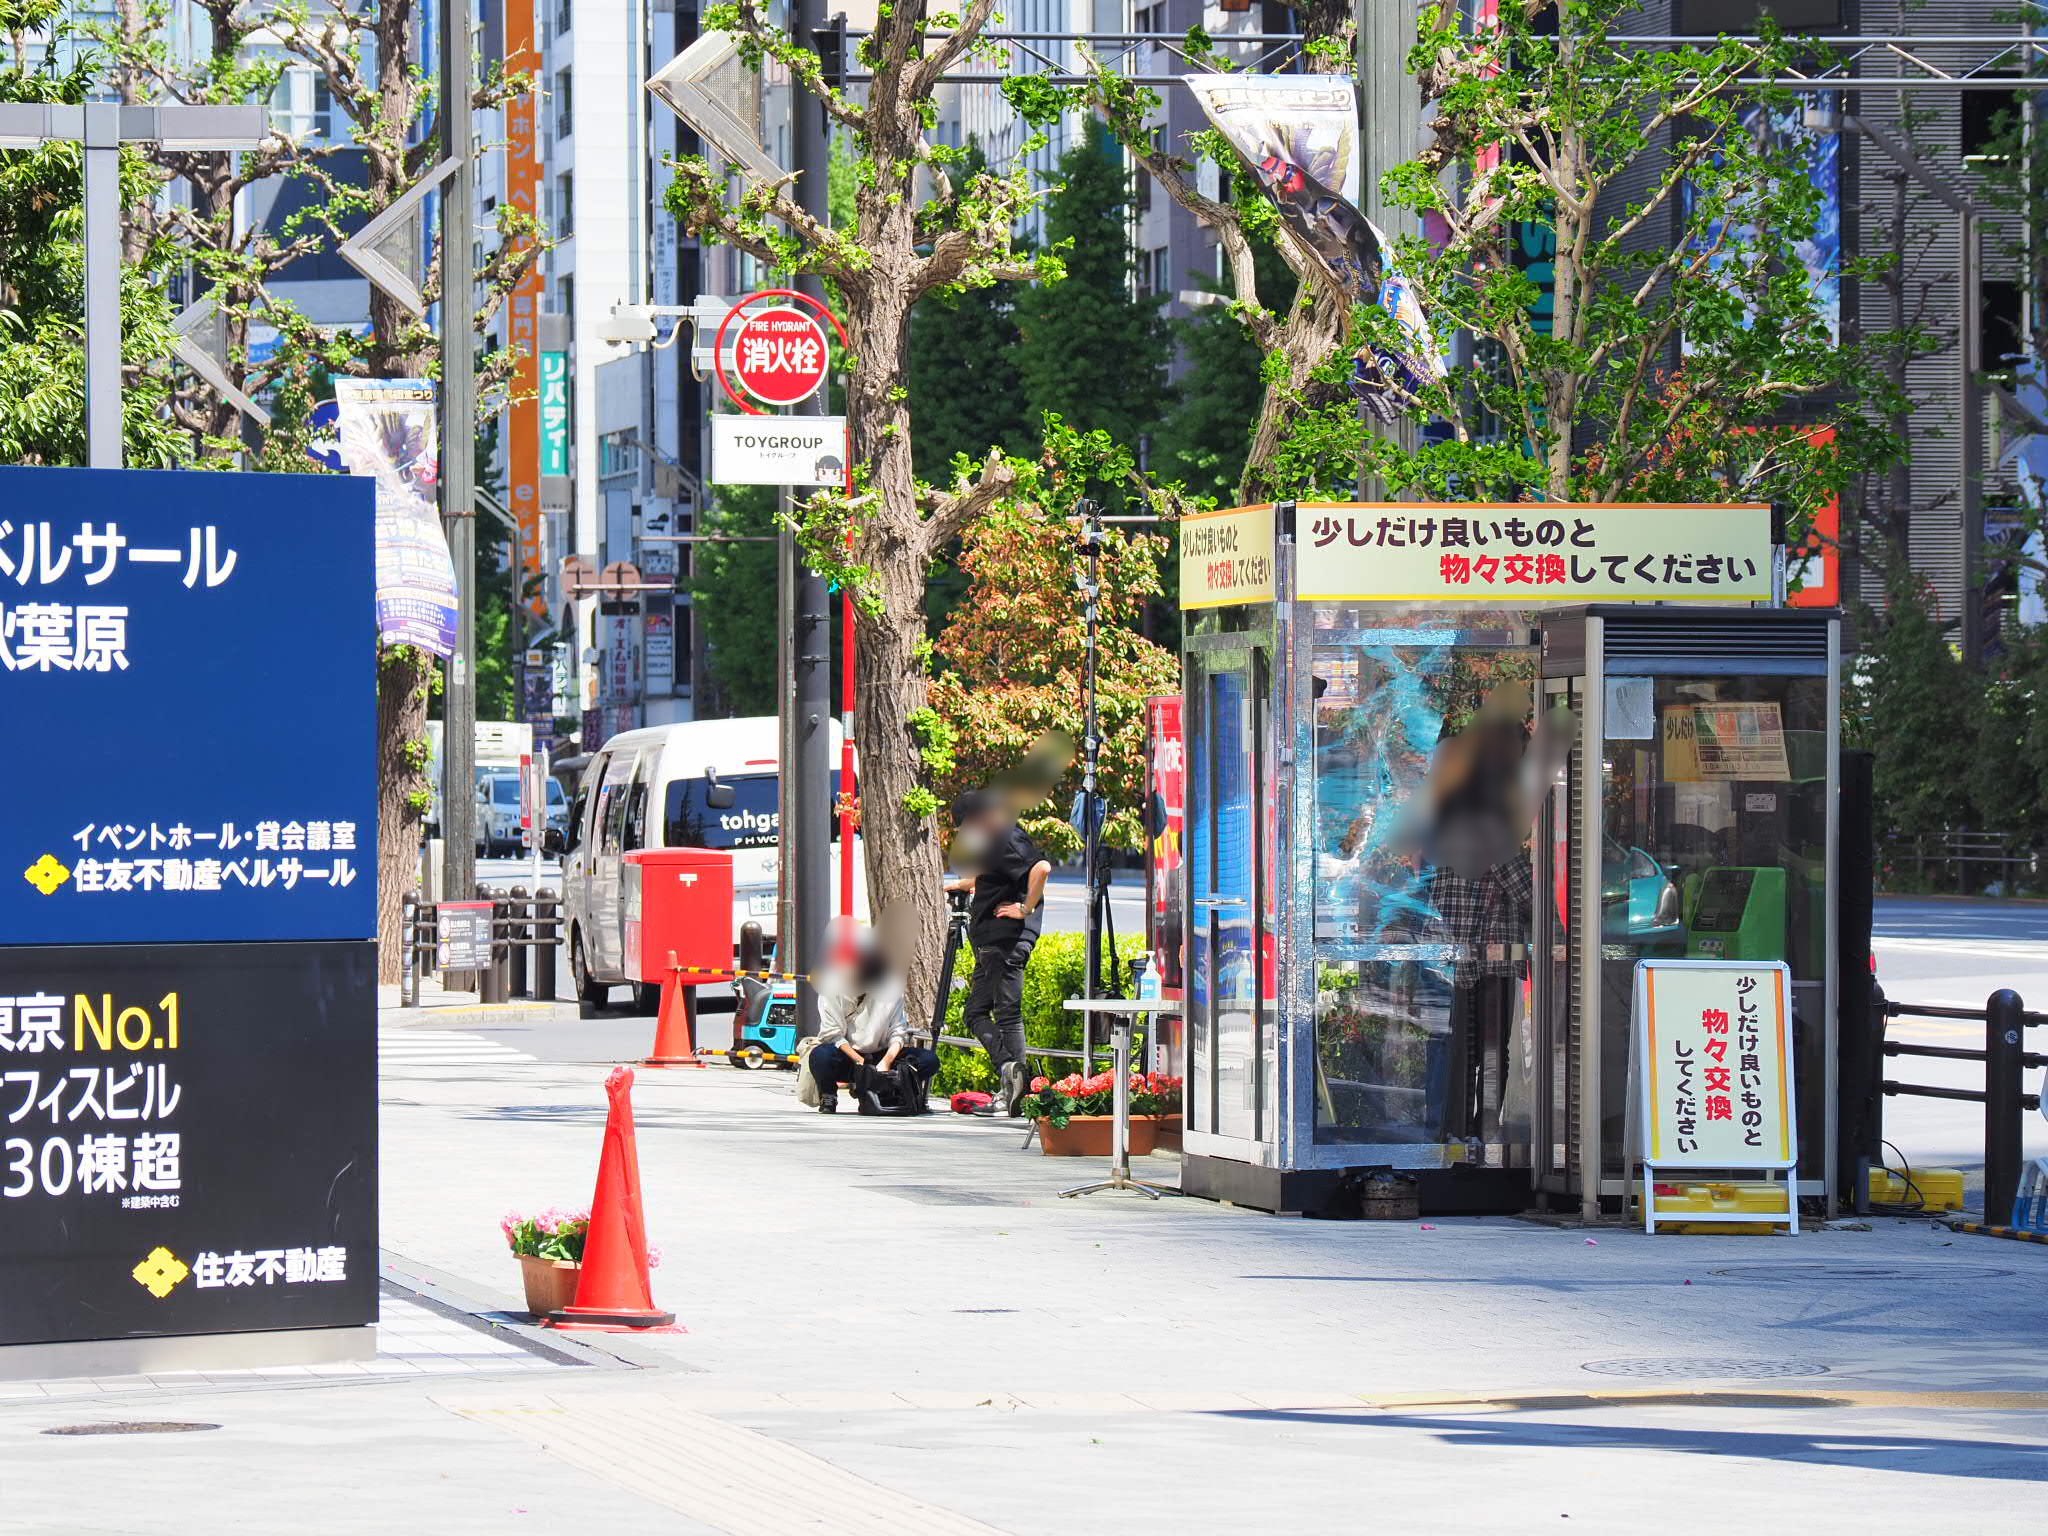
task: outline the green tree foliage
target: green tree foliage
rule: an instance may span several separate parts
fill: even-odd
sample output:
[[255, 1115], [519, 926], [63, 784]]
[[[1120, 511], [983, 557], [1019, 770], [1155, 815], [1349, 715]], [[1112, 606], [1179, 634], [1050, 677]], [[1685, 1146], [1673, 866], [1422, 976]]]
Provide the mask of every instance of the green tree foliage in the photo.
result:
[[1938, 859], [1945, 835], [1962, 829], [2001, 834], [2020, 847], [2048, 847], [2048, 635], [2037, 632], [2012, 636], [1988, 670], [1972, 669], [1957, 658], [1952, 628], [1943, 624], [1925, 587], [1903, 573], [1894, 577], [1884, 613], [1861, 615], [1864, 645], [1843, 683], [1844, 741], [1873, 751], [1877, 832], [1891, 870], [1887, 883], [1910, 883], [1918, 867], [1915, 849]]
[[[80, 146], [65, 141], [33, 150], [0, 152], [0, 462], [73, 466], [85, 462], [84, 297], [82, 167]], [[188, 460], [190, 445], [168, 420], [170, 332], [167, 282], [179, 254], [164, 241], [132, 241], [122, 271], [123, 354], [129, 373], [122, 402], [125, 462], [134, 467], [168, 467]], [[0, 69], [0, 101], [80, 103], [94, 87], [99, 60], [87, 50], [65, 71], [53, 62], [68, 7], [57, 0], [0, 0], [0, 34], [9, 44]], [[137, 150], [122, 155], [122, 202], [131, 215], [147, 208], [155, 186]]]
[[[1511, 500], [1778, 500], [1810, 509], [1899, 452], [1881, 337], [1833, 338], [1797, 254], [1820, 212], [1802, 142], [1752, 131], [1758, 109], [1797, 113], [1791, 93], [1736, 82], [1787, 77], [1797, 45], [1771, 36], [1651, 50], [1618, 35], [1636, 0], [1571, 0], [1559, 6], [1501, 6], [1496, 23], [1476, 26], [1457, 5], [1426, 6], [1410, 64], [1431, 125], [1423, 152], [1382, 179], [1383, 194], [1437, 224], [1442, 241], [1402, 240], [1393, 254], [1440, 340], [1466, 334], [1472, 362], [1433, 378], [1426, 347], [1379, 308], [1377, 286], [1346, 279], [1301, 238], [1220, 134], [1201, 134], [1195, 148], [1231, 174], [1229, 202], [1203, 197], [1185, 157], [1150, 141], [1153, 94], [1100, 70], [1088, 88], [1118, 137], [1221, 241], [1231, 265], [1237, 316], [1264, 354], [1265, 397], [1240, 493], [1247, 499], [1346, 492], [1364, 463], [1392, 493]], [[1354, 42], [1349, 8], [1316, 0], [1303, 9], [1311, 69], [1342, 72]], [[1509, 249], [1517, 225], [1549, 226], [1557, 243], [1549, 314]], [[1269, 229], [1303, 289], [1282, 312], [1259, 284], [1249, 241]], [[1360, 415], [1351, 385], [1359, 373], [1396, 416], [1427, 432], [1381, 433]], [[1378, 366], [1375, 355], [1406, 352], [1424, 361], [1420, 372]], [[1834, 426], [1832, 441], [1813, 441], [1814, 426]]]
[[1927, 593], [1900, 579], [1889, 596], [1881, 627], [1873, 627], [1843, 694], [1844, 739], [1874, 752], [1874, 796], [1880, 820], [1879, 838], [1931, 838], [1972, 822], [1971, 778], [1978, 731], [1975, 679], [1953, 653]]
[[1117, 443], [1133, 445], [1156, 429], [1165, 409], [1172, 338], [1160, 312], [1163, 296], [1132, 297], [1135, 257], [1130, 238], [1132, 183], [1116, 143], [1091, 117], [1087, 137], [1061, 158], [1056, 190], [1046, 204], [1045, 225], [1051, 249], [1063, 258], [1065, 275], [1057, 284], [1039, 284], [1018, 296], [1015, 366], [1030, 424], [1051, 413], [1080, 431], [1106, 431]]
[[[926, 298], [913, 313], [908, 376], [916, 428], [912, 457], [918, 476], [928, 481], [943, 481], [958, 454], [979, 461], [994, 447], [1012, 454], [1029, 452], [1036, 438], [1036, 423], [1022, 398], [1018, 357], [1018, 284], [996, 281]], [[972, 145], [963, 168], [969, 176], [986, 171], [986, 160]]]
[[[966, 596], [936, 642], [940, 667], [930, 689], [931, 720], [924, 727], [927, 766], [942, 798], [991, 783], [1015, 769], [1049, 731], [1081, 740], [1085, 621], [1080, 583], [1087, 569], [1075, 522], [1062, 514], [1080, 494], [1130, 480], [1132, 457], [1102, 433], [1076, 434], [1055, 420], [1049, 423], [1045, 458], [1057, 468], [1033, 484], [1033, 495], [1012, 499], [963, 534], [961, 564], [969, 583]], [[1164, 536], [1106, 528], [1100, 560], [1098, 695], [1102, 789], [1111, 810], [1104, 837], [1111, 846], [1136, 849], [1143, 841], [1140, 822], [1145, 760], [1145, 699], [1179, 690], [1179, 658], [1140, 632], [1145, 605], [1160, 594]], [[1078, 853], [1080, 840], [1066, 817], [1081, 780], [1077, 762], [1024, 824], [1055, 857]]]
[[[703, 542], [696, 544], [688, 590], [692, 593], [697, 626], [705, 648], [703, 670], [715, 697], [697, 712], [702, 716], [774, 714], [777, 697], [776, 545], [772, 542]], [[740, 539], [771, 539], [776, 531], [776, 492], [770, 487], [721, 487], [714, 503], [699, 521], [698, 533]]]

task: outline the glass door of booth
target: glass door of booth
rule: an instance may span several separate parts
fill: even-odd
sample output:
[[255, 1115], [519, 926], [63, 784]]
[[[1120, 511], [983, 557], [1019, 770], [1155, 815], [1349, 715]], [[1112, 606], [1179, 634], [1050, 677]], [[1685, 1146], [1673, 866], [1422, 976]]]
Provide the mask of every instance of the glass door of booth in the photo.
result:
[[1315, 1062], [1313, 1134], [1318, 1162], [1347, 1166], [1365, 1157], [1394, 1166], [1437, 1167], [1463, 1163], [1516, 1171], [1528, 1167], [1535, 1086], [1531, 1035], [1534, 805], [1542, 778], [1534, 745], [1537, 657], [1526, 625], [1391, 628], [1378, 613], [1318, 613], [1312, 646], [1315, 799], [1314, 848]]
[[1273, 853], [1275, 844], [1271, 650], [1246, 635], [1190, 637], [1184, 686], [1187, 713], [1186, 854], [1188, 909], [1184, 974], [1188, 1065], [1184, 1112], [1190, 1148], [1257, 1162], [1269, 1161], [1274, 1134], [1275, 1072]]

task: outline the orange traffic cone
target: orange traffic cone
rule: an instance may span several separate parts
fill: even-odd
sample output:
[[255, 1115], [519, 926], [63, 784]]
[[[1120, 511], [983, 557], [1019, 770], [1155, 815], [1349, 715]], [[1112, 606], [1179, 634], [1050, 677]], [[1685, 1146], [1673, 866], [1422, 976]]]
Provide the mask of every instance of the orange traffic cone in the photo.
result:
[[672, 951], [670, 958], [670, 972], [663, 984], [658, 1014], [656, 1035], [650, 1056], [642, 1060], [641, 1065], [662, 1068], [704, 1067], [705, 1063], [697, 1053], [694, 1042], [694, 1005], [692, 989], [684, 985]]
[[632, 1069], [615, 1067], [605, 1081], [609, 1105], [601, 1159], [576, 1294], [572, 1305], [549, 1313], [545, 1322], [552, 1327], [604, 1331], [676, 1331], [673, 1313], [657, 1309], [652, 1302], [648, 1243], [645, 1231], [631, 1098]]

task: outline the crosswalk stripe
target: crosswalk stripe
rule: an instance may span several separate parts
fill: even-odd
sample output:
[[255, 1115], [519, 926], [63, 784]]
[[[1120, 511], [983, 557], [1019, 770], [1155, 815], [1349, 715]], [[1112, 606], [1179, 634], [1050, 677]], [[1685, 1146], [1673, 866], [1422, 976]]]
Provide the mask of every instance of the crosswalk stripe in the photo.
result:
[[2003, 959], [2036, 956], [2048, 961], [2048, 941], [2034, 940], [1962, 940], [1921, 937], [1880, 937], [1873, 939], [1873, 948], [1881, 952], [1888, 950], [1956, 954]]
[[397, 1067], [498, 1065], [535, 1062], [537, 1057], [481, 1036], [454, 1032], [408, 1030], [380, 1033], [378, 1041], [379, 1062]]

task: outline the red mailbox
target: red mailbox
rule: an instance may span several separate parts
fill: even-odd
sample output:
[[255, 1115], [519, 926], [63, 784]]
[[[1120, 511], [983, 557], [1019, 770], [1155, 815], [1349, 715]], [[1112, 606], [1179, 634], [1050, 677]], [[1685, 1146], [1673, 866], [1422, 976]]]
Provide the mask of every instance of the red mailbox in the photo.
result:
[[[635, 850], [624, 855], [623, 902], [624, 963], [630, 979], [653, 985], [670, 980], [670, 954], [678, 964], [729, 973], [734, 961], [732, 943], [733, 867], [729, 851], [694, 848]], [[679, 978], [684, 984], [714, 982], [718, 977], [685, 975]]]

